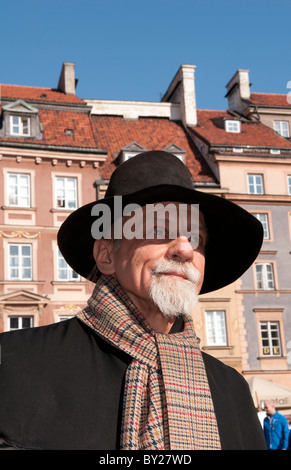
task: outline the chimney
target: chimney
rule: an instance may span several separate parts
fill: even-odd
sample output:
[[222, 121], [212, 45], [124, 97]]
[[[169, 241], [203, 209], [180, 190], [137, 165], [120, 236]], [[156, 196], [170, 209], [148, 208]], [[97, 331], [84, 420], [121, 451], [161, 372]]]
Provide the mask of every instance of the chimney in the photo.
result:
[[246, 104], [242, 100], [249, 100], [250, 98], [249, 70], [245, 70], [239, 69], [226, 86], [227, 92], [226, 96], [228, 99], [228, 106], [229, 110], [235, 111], [240, 113], [246, 108]]
[[58, 86], [58, 90], [59, 90], [66, 94], [70, 94], [75, 95], [76, 84], [75, 73], [75, 69], [74, 71], [75, 64], [73, 63], [68, 62], [64, 62], [62, 68], [62, 69], [59, 80]]
[[164, 95], [161, 101], [165, 102], [169, 102], [176, 103], [180, 104], [181, 114], [181, 118], [185, 126], [195, 127], [197, 124], [197, 114], [196, 103], [195, 84], [195, 80], [194, 75], [196, 66], [192, 65], [181, 65], [181, 66], [172, 81], [168, 89]]

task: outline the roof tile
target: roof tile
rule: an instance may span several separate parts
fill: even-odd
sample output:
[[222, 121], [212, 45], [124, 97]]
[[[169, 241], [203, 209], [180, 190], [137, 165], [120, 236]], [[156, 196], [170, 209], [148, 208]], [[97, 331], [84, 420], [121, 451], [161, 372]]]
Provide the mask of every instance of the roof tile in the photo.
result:
[[251, 97], [248, 101], [253, 104], [274, 107], [291, 107], [291, 102], [288, 103], [286, 94], [264, 93], [251, 93]]
[[260, 122], [252, 121], [247, 122], [242, 120], [241, 125], [241, 133], [236, 133], [226, 132], [224, 125], [224, 119], [235, 119], [235, 117], [227, 111], [207, 110], [197, 110], [198, 126], [192, 129], [192, 131], [199, 135], [211, 145], [224, 146], [244, 146], [267, 147], [275, 148], [277, 147], [289, 149], [291, 148], [291, 142], [278, 135], [275, 131]]
[[[37, 145], [48, 145], [69, 147], [82, 148], [96, 148], [96, 144], [92, 130], [90, 118], [87, 113], [77, 112], [40, 109], [38, 114], [43, 127], [43, 140], [38, 140], [31, 138], [5, 137], [0, 138], [0, 142], [16, 142], [29, 143]], [[66, 129], [73, 129], [73, 135], [66, 135]]]
[[74, 95], [66, 94], [56, 89], [40, 87], [36, 87], [16, 85], [2, 84], [0, 86], [0, 95], [2, 98], [19, 99], [26, 100], [41, 101], [45, 103], [52, 102], [56, 103], [79, 104], [84, 104], [85, 102], [81, 99]]
[[193, 181], [202, 182], [216, 182], [215, 178], [205, 161], [193, 143], [187, 136], [181, 122], [171, 121], [165, 118], [141, 118], [131, 121], [118, 116], [103, 116], [92, 115], [92, 120], [94, 124], [96, 142], [98, 147], [108, 151], [108, 156], [107, 160], [101, 168], [101, 176], [105, 179], [109, 179], [116, 166], [114, 161], [122, 148], [134, 141], [141, 145], [148, 150], [161, 150], [173, 143], [185, 150], [186, 164], [192, 175]]

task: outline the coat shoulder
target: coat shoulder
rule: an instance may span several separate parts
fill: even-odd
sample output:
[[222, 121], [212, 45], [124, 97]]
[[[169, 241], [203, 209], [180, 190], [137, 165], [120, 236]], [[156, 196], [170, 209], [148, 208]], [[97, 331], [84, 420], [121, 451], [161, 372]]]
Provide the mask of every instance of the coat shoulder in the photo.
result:
[[232, 450], [262, 450], [266, 449], [266, 445], [263, 433], [251, 395], [248, 383], [238, 371], [206, 353], [202, 353], [213, 400], [214, 407], [217, 419], [222, 447], [223, 449]]
[[242, 375], [238, 371], [232, 367], [227, 365], [220, 360], [206, 353], [202, 352], [202, 355], [207, 373], [214, 380], [220, 385], [225, 384], [225, 386], [236, 385], [244, 389], [249, 393], [249, 387], [246, 381]]

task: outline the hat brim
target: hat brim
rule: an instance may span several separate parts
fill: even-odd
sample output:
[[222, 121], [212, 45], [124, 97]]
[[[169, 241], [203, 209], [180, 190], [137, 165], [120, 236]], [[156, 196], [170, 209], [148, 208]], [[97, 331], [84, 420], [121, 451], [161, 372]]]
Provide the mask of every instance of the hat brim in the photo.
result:
[[[166, 201], [173, 201], [191, 204], [199, 204], [199, 210], [204, 214], [207, 230], [207, 243], [205, 255], [205, 268], [204, 279], [200, 294], [217, 290], [235, 281], [249, 268], [256, 258], [260, 250], [263, 239], [263, 230], [261, 222], [255, 217], [241, 207], [222, 197], [183, 187], [171, 185], [161, 185], [122, 196], [123, 207], [131, 202], [141, 205]], [[91, 228], [96, 217], [91, 215], [92, 207], [98, 204], [106, 204], [113, 212], [114, 206], [114, 197], [109, 197], [101, 200], [92, 202], [74, 211], [63, 223], [58, 233], [58, 246], [66, 261], [75, 272], [88, 279], [95, 265], [95, 261], [93, 257], [93, 247], [95, 240], [91, 234]]]

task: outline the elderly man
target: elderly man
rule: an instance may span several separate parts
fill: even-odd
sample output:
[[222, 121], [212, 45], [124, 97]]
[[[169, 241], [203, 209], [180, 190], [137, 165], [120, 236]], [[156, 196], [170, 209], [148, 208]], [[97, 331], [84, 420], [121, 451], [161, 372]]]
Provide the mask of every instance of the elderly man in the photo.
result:
[[[2, 361], [0, 368], [0, 437], [9, 445], [26, 449], [176, 450], [191, 449], [265, 449], [265, 439], [246, 383], [238, 372], [200, 350], [191, 315], [199, 294], [216, 290], [236, 280], [254, 262], [262, 242], [262, 227], [254, 217], [239, 207], [221, 198], [194, 190], [190, 175], [184, 164], [173, 155], [160, 151], [151, 151], [139, 155], [120, 165], [112, 175], [105, 198], [82, 207], [71, 214], [61, 227], [58, 236], [59, 247], [70, 266], [78, 273], [97, 284], [87, 306], [74, 318], [65, 322], [1, 335]], [[155, 218], [149, 215], [159, 202]], [[160, 226], [161, 213], [164, 224]]]

